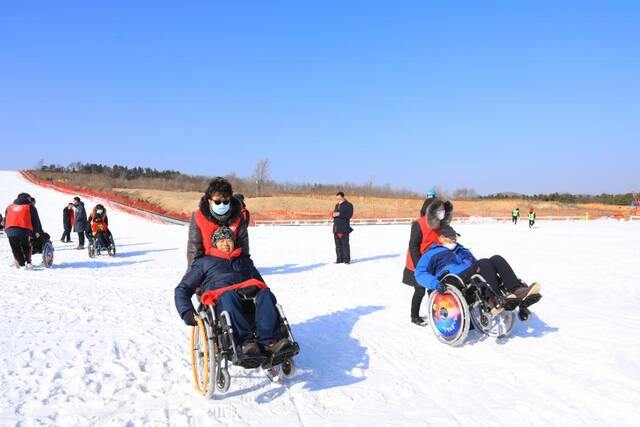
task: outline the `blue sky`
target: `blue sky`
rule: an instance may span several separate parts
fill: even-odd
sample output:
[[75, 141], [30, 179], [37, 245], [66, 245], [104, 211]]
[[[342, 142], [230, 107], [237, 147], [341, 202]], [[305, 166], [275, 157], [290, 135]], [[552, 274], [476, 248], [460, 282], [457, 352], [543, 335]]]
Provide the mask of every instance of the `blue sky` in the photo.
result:
[[588, 193], [640, 191], [640, 2], [549, 1], [487, 2], [410, 1], [286, 2], [41, 1], [3, 3], [0, 24], [0, 169], [30, 168], [42, 157], [47, 163], [92, 162], [175, 169], [189, 173], [211, 175], [233, 172], [246, 177], [260, 158], [270, 158], [274, 179], [298, 182], [364, 182], [369, 179], [422, 192], [435, 185], [451, 190], [469, 186], [480, 192], [517, 191], [529, 193], [562, 191]]

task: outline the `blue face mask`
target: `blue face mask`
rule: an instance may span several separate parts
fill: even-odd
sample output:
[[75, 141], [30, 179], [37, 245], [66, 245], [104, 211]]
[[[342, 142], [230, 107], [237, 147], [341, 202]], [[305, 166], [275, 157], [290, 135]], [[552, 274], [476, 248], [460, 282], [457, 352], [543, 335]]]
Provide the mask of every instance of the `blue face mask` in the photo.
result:
[[222, 203], [216, 204], [212, 201], [210, 201], [209, 204], [211, 213], [216, 215], [221, 216], [225, 215], [230, 209], [230, 202], [225, 204], [226, 203]]

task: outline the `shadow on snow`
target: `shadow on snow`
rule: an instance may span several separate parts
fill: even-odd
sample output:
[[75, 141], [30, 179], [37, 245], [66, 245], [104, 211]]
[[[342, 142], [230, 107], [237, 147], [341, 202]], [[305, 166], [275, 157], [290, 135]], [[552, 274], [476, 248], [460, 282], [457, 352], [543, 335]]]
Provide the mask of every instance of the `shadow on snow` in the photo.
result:
[[326, 265], [329, 263], [317, 263], [309, 265], [301, 266], [297, 264], [285, 264], [281, 266], [275, 267], [261, 267], [257, 269], [262, 275], [285, 274], [289, 274], [309, 271]]

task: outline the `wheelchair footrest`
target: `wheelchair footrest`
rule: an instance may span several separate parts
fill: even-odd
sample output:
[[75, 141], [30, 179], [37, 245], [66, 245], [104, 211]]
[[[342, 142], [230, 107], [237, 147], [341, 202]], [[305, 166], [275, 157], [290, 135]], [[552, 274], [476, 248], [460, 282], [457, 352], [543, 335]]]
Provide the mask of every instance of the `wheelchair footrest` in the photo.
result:
[[286, 348], [279, 352], [271, 355], [268, 359], [262, 366], [265, 370], [266, 369], [282, 364], [285, 360], [290, 359], [297, 355], [300, 350], [299, 346], [297, 342], [293, 342], [290, 347]]
[[254, 369], [259, 367], [263, 365], [270, 358], [265, 355], [254, 356], [238, 355], [233, 357], [233, 364], [240, 367], [247, 369]]

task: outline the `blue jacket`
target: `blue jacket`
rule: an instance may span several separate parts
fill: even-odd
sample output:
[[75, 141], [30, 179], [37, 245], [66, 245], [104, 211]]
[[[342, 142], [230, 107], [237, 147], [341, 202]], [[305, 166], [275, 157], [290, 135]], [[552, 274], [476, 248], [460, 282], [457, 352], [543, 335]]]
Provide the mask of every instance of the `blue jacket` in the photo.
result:
[[[239, 255], [240, 251], [234, 252], [230, 257], [204, 256], [195, 259], [191, 267], [184, 276], [181, 281], [175, 289], [175, 303], [177, 310], [181, 317], [188, 311], [192, 309], [191, 297], [195, 293], [197, 288], [201, 288], [202, 293], [208, 290], [214, 290], [237, 284], [250, 279], [255, 279], [264, 282], [260, 274], [255, 267], [249, 255]], [[254, 287], [243, 289], [238, 292], [251, 292]]]
[[88, 225], [87, 216], [84, 203], [81, 200], [75, 207], [75, 220], [73, 230], [75, 232], [83, 233], [89, 229]]
[[454, 250], [450, 250], [440, 245], [432, 245], [430, 249], [425, 252], [416, 266], [415, 273], [415, 278], [420, 285], [428, 289], [435, 289], [439, 283], [437, 278], [447, 271], [453, 274], [460, 274], [474, 264], [476, 260], [472, 253], [462, 245], [458, 244]]

